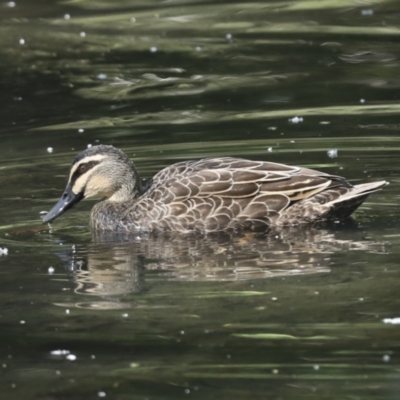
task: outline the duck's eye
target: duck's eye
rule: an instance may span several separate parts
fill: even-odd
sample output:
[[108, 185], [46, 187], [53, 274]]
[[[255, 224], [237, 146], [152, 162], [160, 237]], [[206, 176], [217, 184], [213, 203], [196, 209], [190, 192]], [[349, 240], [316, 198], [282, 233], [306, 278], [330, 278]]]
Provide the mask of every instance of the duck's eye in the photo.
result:
[[87, 172], [88, 168], [87, 165], [84, 164], [79, 167], [79, 172], [82, 174], [86, 172]]

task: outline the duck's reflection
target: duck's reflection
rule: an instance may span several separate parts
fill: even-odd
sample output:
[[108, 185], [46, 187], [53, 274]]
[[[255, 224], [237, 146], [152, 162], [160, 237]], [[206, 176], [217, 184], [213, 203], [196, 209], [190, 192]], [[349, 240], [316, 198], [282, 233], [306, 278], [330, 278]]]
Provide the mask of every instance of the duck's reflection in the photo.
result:
[[371, 252], [383, 251], [383, 245], [363, 238], [363, 233], [356, 229], [346, 229], [339, 231], [303, 227], [301, 230], [293, 228], [271, 232], [262, 235], [246, 234], [238, 236], [220, 235], [202, 235], [182, 236], [168, 235], [150, 236], [146, 235], [120, 236], [105, 234], [94, 235], [92, 243], [86, 247], [78, 248], [69, 256], [68, 267], [73, 272], [76, 283], [76, 292], [80, 294], [104, 296], [109, 299], [121, 295], [140, 291], [144, 281], [165, 280], [188, 281], [226, 281], [260, 279], [291, 275], [323, 273], [329, 273], [332, 253], [359, 250]]

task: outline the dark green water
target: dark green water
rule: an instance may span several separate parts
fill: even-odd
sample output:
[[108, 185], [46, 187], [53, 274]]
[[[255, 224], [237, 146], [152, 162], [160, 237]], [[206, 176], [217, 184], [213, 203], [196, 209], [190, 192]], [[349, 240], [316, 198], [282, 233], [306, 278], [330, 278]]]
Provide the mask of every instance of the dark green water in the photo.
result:
[[[182, 399], [398, 399], [400, 371], [400, 325], [385, 323], [383, 319], [400, 317], [399, 290], [400, 273], [399, 134], [400, 4], [396, 1], [359, 2], [348, 0], [240, 2], [85, 0], [63, 1], [20, 1], [0, 3], [0, 219], [0, 247], [9, 251], [0, 257], [0, 399]], [[51, 208], [65, 186], [69, 166], [76, 153], [95, 143], [112, 144], [121, 148], [133, 159], [144, 180], [174, 161], [217, 155], [228, 155], [300, 165], [347, 177], [353, 182], [387, 179], [391, 185], [371, 196], [355, 214], [355, 222], [289, 230], [271, 235], [235, 237], [93, 238], [87, 226], [91, 202], [84, 203], [55, 222], [51, 231], [40, 223], [39, 212]], [[288, 121], [298, 115], [304, 122]]]

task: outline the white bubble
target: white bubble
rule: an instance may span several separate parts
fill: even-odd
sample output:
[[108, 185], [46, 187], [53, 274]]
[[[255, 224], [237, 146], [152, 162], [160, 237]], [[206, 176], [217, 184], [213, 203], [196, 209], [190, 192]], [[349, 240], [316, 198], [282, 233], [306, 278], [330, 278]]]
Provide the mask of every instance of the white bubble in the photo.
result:
[[86, 33], [84, 32], [80, 32], [80, 37], [85, 37], [86, 35]]
[[328, 157], [333, 158], [337, 158], [338, 156], [338, 150], [336, 149], [331, 149], [327, 151], [327, 153]]
[[292, 118], [289, 118], [289, 122], [296, 124], [302, 122], [303, 122], [303, 118], [302, 117], [298, 117], [296, 116]]
[[49, 267], [48, 269], [48, 273], [51, 274], [53, 274], [55, 270], [53, 267]]
[[226, 35], [226, 39], [229, 40], [233, 39], [232, 38], [232, 34], [228, 33]]
[[23, 45], [25, 44], [25, 40], [21, 38], [19, 41], [20, 44]]
[[77, 356], [72, 354], [68, 354], [66, 357], [67, 360], [71, 361], [75, 361], [77, 358]]
[[273, 150], [272, 146], [271, 148], [270, 146], [268, 149], [268, 152], [272, 152]]
[[396, 317], [398, 318], [387, 318], [383, 319], [383, 322], [387, 324], [396, 324], [394, 325], [400, 324], [400, 317]]
[[389, 362], [390, 360], [390, 356], [388, 355], [384, 355], [382, 358], [383, 361], [385, 362]]
[[313, 368], [316, 372], [317, 371], [320, 369], [319, 365], [314, 365]]
[[124, 318], [126, 318], [130, 315], [127, 313], [126, 313], [122, 314], [123, 319]]
[[134, 17], [133, 16], [130, 20], [131, 23], [135, 23], [136, 22], [136, 18]]
[[330, 124], [330, 121], [320, 121], [319, 124], [323, 125], [327, 125]]
[[65, 312], [66, 314], [70, 314], [70, 310], [68, 309], [66, 309]]
[[6, 3], [6, 7], [14, 8], [16, 6], [16, 2], [12, 1]]
[[107, 74], [103, 73], [101, 73], [97, 75], [97, 79], [98, 79], [102, 80], [107, 79]]
[[201, 46], [196, 46], [195, 49], [195, 51], [200, 52], [202, 50]]
[[0, 256], [6, 255], [4, 256], [8, 255], [8, 248], [4, 247], [6, 248], [0, 248]]
[[53, 153], [53, 148], [52, 147], [48, 147], [47, 150], [48, 153]]
[[79, 133], [83, 133], [84, 131], [85, 130], [81, 128], [79, 129], [78, 130]]
[[71, 353], [70, 352], [69, 350], [60, 349], [56, 349], [58, 350], [54, 350], [49, 353], [52, 355], [59, 356], [63, 355], [67, 355]]
[[97, 393], [98, 397], [102, 397], [100, 398], [106, 397], [106, 393], [104, 391], [100, 391]]
[[150, 52], [154, 53], [158, 51], [157, 47], [156, 46], [152, 46], [150, 49]]
[[360, 103], [363, 104], [365, 103], [365, 99], [361, 98], [363, 99], [360, 99]]
[[65, 20], [69, 20], [71, 18], [70, 14], [65, 14], [64, 17]]
[[364, 16], [370, 16], [374, 14], [374, 11], [371, 9], [365, 9], [361, 10], [361, 15]]
[[87, 147], [87, 148], [91, 148], [92, 146], [92, 144], [88, 144]]
[[26, 323], [23, 319], [22, 321], [21, 319], [20, 324], [22, 324], [22, 325]]

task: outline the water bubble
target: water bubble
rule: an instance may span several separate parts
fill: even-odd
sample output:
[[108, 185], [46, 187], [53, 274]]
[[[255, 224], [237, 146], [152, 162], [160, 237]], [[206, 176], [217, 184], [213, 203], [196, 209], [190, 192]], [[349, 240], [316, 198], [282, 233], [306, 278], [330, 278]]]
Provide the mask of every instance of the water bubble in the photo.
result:
[[81, 128], [79, 129], [78, 130], [79, 133], [83, 133], [84, 131], [85, 130]]
[[71, 361], [75, 361], [77, 358], [77, 356], [73, 354], [68, 354], [66, 357], [67, 360]]
[[70, 352], [69, 350], [60, 349], [56, 349], [58, 350], [54, 350], [49, 353], [52, 355], [59, 356], [63, 355], [67, 355], [71, 353]]
[[98, 79], [102, 80], [107, 79], [107, 74], [103, 73], [101, 73], [97, 75], [97, 79]]
[[329, 158], [337, 158], [338, 156], [338, 150], [336, 149], [331, 149], [327, 151], [327, 154]]
[[150, 46], [150, 52], [152, 53], [156, 53], [158, 50], [156, 46], [152, 46], [151, 48]]
[[0, 256], [4, 256], [3, 255], [7, 256], [8, 254], [8, 248], [4, 247], [6, 248], [0, 248]]
[[383, 319], [383, 322], [387, 324], [393, 324], [395, 325], [400, 324], [400, 317], [396, 317], [398, 318], [387, 318]]
[[314, 365], [313, 368], [316, 372], [317, 371], [320, 369], [319, 365]]
[[47, 150], [48, 153], [53, 153], [53, 148], [52, 147], [48, 147]]
[[65, 14], [64, 17], [65, 20], [69, 20], [71, 18], [70, 15], [71, 14]]
[[88, 144], [87, 147], [87, 148], [91, 148], [92, 146], [92, 144]]
[[360, 99], [360, 103], [363, 104], [365, 103], [365, 99], [361, 98], [363, 99]]
[[84, 32], [80, 32], [79, 36], [80, 34], [80, 37], [85, 37], [86, 35], [86, 33]]
[[48, 273], [51, 274], [53, 274], [55, 270], [53, 267], [49, 267], [48, 269]]
[[136, 22], [136, 18], [132, 17], [130, 20], [131, 23], [135, 23]]
[[233, 39], [232, 38], [232, 34], [228, 33], [226, 35], [226, 39], [229, 40]]
[[100, 398], [106, 397], [106, 393], [104, 391], [100, 391], [97, 393], [98, 397], [102, 397]]
[[11, 2], [7, 2], [6, 5], [5, 3], [6, 7], [13, 8], [16, 6], [16, 2], [12, 1], [9, 1]]
[[371, 9], [365, 9], [361, 10], [361, 15], [364, 16], [370, 16], [374, 14], [374, 11]]
[[19, 41], [20, 44], [23, 45], [25, 44], [25, 41], [22, 37]]
[[383, 361], [385, 362], [389, 362], [390, 360], [390, 356], [388, 355], [384, 355], [382, 358]]
[[289, 118], [289, 122], [296, 124], [302, 122], [303, 122], [303, 118], [302, 117], [298, 117], [296, 116], [292, 118]]
[[196, 46], [195, 49], [195, 51], [200, 52], [202, 50], [201, 46]]

